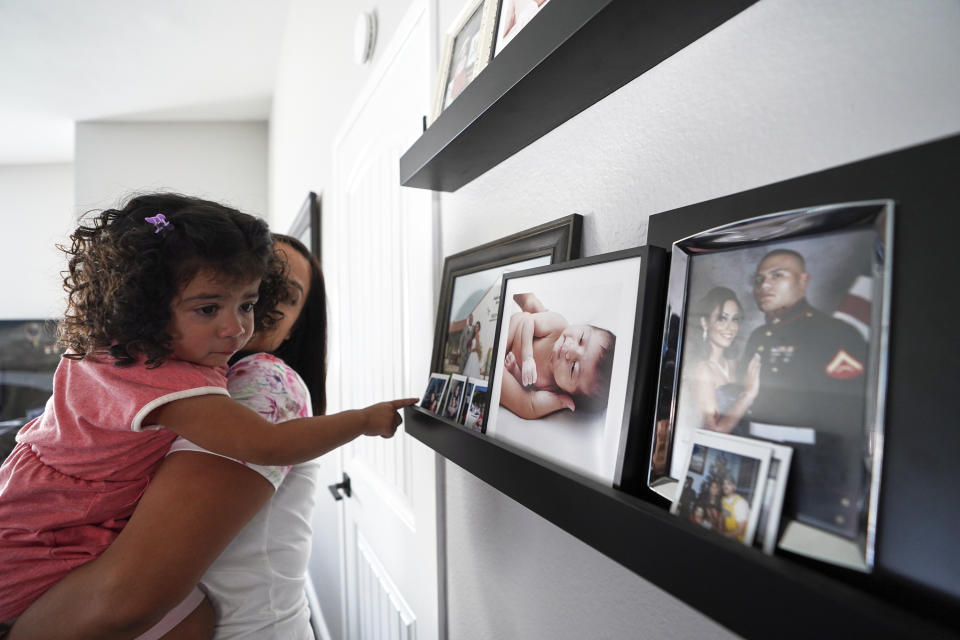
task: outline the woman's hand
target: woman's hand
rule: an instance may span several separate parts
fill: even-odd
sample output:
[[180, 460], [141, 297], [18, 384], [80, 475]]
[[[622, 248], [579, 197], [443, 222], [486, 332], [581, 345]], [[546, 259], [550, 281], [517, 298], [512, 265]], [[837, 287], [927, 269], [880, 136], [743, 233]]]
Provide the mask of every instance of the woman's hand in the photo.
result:
[[407, 398], [383, 402], [372, 405], [362, 410], [364, 415], [363, 435], [372, 436], [380, 436], [388, 439], [394, 435], [402, 420], [399, 410], [407, 406], [415, 405], [419, 398]]

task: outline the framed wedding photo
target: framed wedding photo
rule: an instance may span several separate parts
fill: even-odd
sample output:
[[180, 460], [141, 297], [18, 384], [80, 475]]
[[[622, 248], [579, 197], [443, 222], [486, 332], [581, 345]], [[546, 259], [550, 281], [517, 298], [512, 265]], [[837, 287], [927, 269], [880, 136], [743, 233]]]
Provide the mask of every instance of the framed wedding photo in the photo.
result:
[[490, 394], [489, 418], [485, 428], [487, 436], [611, 486], [620, 486], [624, 466], [636, 463], [627, 456], [630, 426], [641, 411], [643, 390], [650, 386], [640, 373], [658, 334], [650, 328], [651, 314], [644, 311], [662, 279], [663, 252], [655, 247], [642, 247], [504, 275], [501, 295], [503, 302], [497, 334]]
[[468, 0], [444, 37], [444, 41], [436, 93], [431, 121], [435, 120], [453, 101], [490, 61], [493, 42], [497, 0]]
[[500, 307], [501, 276], [506, 272], [553, 264], [579, 257], [582, 231], [582, 216], [573, 214], [498, 240], [449, 256], [444, 260], [431, 369], [433, 371], [484, 379], [490, 376], [493, 347]]
[[[894, 203], [888, 199], [817, 206], [755, 217], [698, 233], [673, 243], [648, 481], [652, 490], [673, 501], [696, 434], [702, 430], [734, 434], [791, 447], [793, 451], [783, 515], [808, 535], [790, 550], [867, 571], [873, 567], [883, 434], [892, 257]], [[840, 561], [823, 551], [841, 541], [852, 543], [856, 559]]]

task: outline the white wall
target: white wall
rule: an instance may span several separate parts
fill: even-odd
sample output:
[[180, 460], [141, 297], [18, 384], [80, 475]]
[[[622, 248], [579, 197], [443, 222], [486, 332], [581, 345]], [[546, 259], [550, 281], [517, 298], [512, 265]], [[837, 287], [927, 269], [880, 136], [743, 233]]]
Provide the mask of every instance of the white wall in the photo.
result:
[[168, 190], [206, 198], [233, 206], [245, 212], [269, 219], [267, 177], [268, 155], [268, 125], [263, 121], [245, 122], [90, 122], [77, 124], [75, 151], [76, 208], [80, 213], [93, 209], [113, 206], [133, 192]]
[[[270, 129], [270, 157], [269, 161], [271, 228], [286, 232], [310, 190], [322, 195], [330, 188], [332, 174], [332, 151], [334, 139], [409, 5], [409, 0], [337, 2], [333, 0], [291, 0], [274, 97]], [[314, 537], [309, 569], [330, 636], [335, 640], [343, 637], [340, 562], [340, 532], [338, 507], [328, 493], [320, 495], [313, 516]], [[372, 61], [361, 67], [353, 62], [353, 37], [355, 20], [361, 11], [377, 12], [378, 38]], [[320, 480], [321, 487], [340, 481], [336, 453], [324, 457]]]
[[65, 298], [59, 273], [65, 266], [64, 256], [55, 246], [66, 243], [73, 224], [73, 164], [38, 164], [34, 165], [0, 165], [0, 293], [0, 319], [57, 318], [65, 311]]
[[[960, 132], [960, 5], [954, 0], [845, 0], [763, 0], [743, 13], [455, 193], [441, 196], [443, 247], [445, 256], [573, 212], [585, 214], [584, 255], [592, 255], [645, 243], [648, 215]], [[556, 640], [590, 638], [720, 638], [728, 632], [448, 462], [446, 516], [450, 639], [549, 638]], [[455, 16], [461, 0], [441, 0], [441, 25]], [[735, 576], [717, 577], [718, 588], [734, 588]]]
[[[409, 5], [409, 0], [335, 2], [331, 0], [292, 0], [285, 32], [271, 119], [270, 158], [271, 209], [276, 230], [286, 231], [309, 191], [320, 193], [329, 188], [332, 172], [332, 143], [341, 125]], [[378, 24], [378, 37], [372, 61], [362, 66], [355, 64], [353, 58], [355, 21], [362, 11], [376, 11]]]

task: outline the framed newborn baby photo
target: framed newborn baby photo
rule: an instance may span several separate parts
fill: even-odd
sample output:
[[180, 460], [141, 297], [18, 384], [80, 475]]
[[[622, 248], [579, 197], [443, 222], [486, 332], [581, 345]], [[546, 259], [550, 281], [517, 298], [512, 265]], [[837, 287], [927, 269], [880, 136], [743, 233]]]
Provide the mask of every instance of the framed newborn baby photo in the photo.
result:
[[490, 385], [489, 415], [484, 432], [490, 437], [608, 485], [621, 486], [625, 469], [635, 468], [637, 434], [631, 439], [630, 426], [649, 411], [652, 372], [648, 366], [658, 332], [652, 328], [656, 321], [664, 252], [656, 247], [642, 247], [504, 275], [501, 295], [502, 304], [494, 351], [494, 367]]

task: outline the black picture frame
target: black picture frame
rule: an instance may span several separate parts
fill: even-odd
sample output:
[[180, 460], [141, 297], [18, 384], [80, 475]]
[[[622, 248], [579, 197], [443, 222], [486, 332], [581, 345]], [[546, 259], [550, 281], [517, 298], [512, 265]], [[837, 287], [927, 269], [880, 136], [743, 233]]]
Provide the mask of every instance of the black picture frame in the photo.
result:
[[[794, 450], [786, 514], [791, 521], [781, 543], [794, 552], [868, 572], [873, 569], [885, 404], [894, 210], [891, 199], [823, 205], [753, 217], [697, 233], [673, 243], [665, 314], [657, 406], [651, 448], [649, 486], [669, 500], [679, 486], [681, 470], [689, 460], [691, 439], [702, 430], [722, 431], [790, 445]], [[759, 390], [749, 394], [750, 358]], [[755, 269], [764, 282], [751, 282]], [[858, 552], [846, 552], [849, 541]], [[839, 544], [845, 551], [832, 552]]]
[[[591, 315], [590, 325], [601, 317], [617, 317], [615, 350], [611, 377], [602, 413], [581, 411], [585, 421], [580, 420], [576, 411], [563, 410], [543, 417], [523, 419], [501, 404], [502, 383], [511, 373], [504, 373], [505, 329], [509, 324], [506, 304], [502, 304], [494, 350], [495, 366], [489, 382], [490, 397], [488, 415], [483, 431], [486, 435], [603, 483], [626, 490], [633, 488], [645, 462], [643, 442], [649, 439], [648, 420], [653, 403], [654, 355], [658, 338], [666, 254], [658, 247], [645, 246], [504, 274], [501, 300], [518, 293], [517, 286], [547, 284], [553, 291], [555, 302], [575, 290], [579, 292], [576, 299], [565, 300], [566, 308], [573, 309], [584, 304], [584, 296], [591, 287], [594, 304], [587, 304], [578, 312]], [[597, 268], [623, 265], [627, 270], [616, 284], [609, 283], [611, 290], [606, 298], [595, 280], [602, 272]], [[619, 308], [621, 298], [634, 293], [630, 278], [637, 258], [635, 304], [626, 310]], [[602, 450], [602, 462], [590, 461], [576, 453], [589, 439], [588, 449]], [[567, 288], [581, 274], [589, 274], [576, 285], [580, 288]], [[562, 422], [568, 437], [564, 444], [559, 433]], [[586, 322], [586, 316], [570, 318], [571, 322]], [[584, 424], [589, 424], [589, 434], [582, 433]]]
[[318, 260], [322, 260], [322, 197], [311, 190], [305, 199], [291, 225], [288, 234], [302, 242]]
[[[443, 266], [431, 368], [431, 372], [443, 372], [445, 368], [443, 364], [451, 319], [451, 307], [456, 280], [461, 277], [496, 268], [505, 267], [535, 258], [548, 257], [551, 264], [579, 258], [581, 252], [583, 217], [579, 214], [572, 214], [502, 238], [446, 257]], [[462, 373], [462, 371], [448, 371], [448, 373]]]

